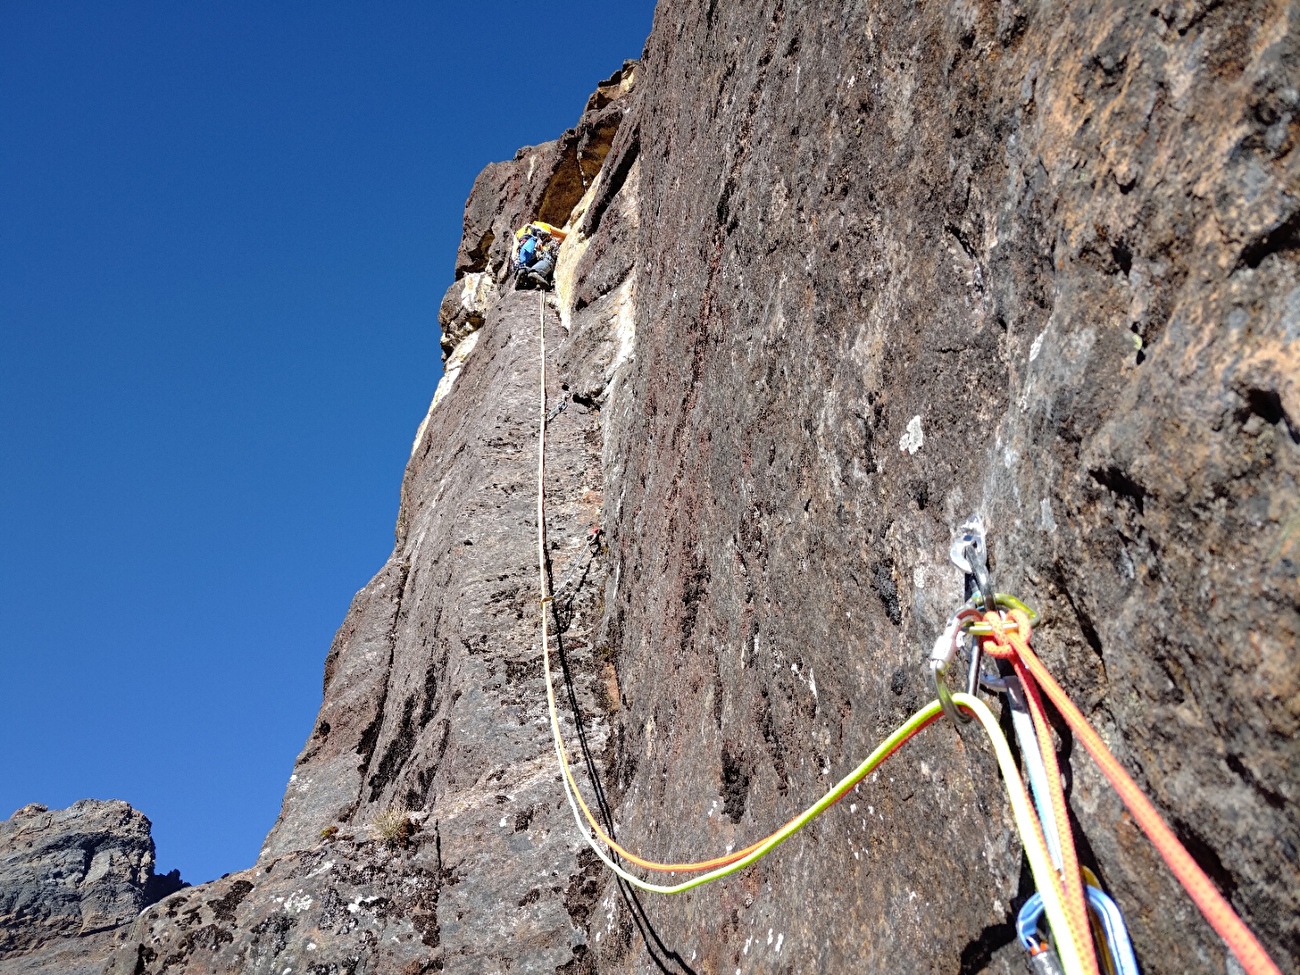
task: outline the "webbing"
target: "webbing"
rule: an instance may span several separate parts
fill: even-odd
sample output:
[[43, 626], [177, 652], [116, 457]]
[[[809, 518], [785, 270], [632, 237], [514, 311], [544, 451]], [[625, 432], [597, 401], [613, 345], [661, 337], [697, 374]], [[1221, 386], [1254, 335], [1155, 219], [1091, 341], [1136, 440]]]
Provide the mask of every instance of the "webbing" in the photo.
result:
[[1249, 975], [1280, 975], [1280, 971], [1248, 928], [1175, 836], [1151, 802], [1133, 781], [1093, 728], [1030, 648], [1028, 636], [1031, 632], [1028, 619], [1020, 610], [1012, 610], [1010, 615], [1019, 625], [1015, 631], [1005, 630], [997, 613], [985, 616], [995, 632], [984, 641], [984, 651], [1010, 661], [1024, 681], [1028, 676], [1042, 688], [1118, 794], [1128, 809], [1211, 926], [1225, 942]]

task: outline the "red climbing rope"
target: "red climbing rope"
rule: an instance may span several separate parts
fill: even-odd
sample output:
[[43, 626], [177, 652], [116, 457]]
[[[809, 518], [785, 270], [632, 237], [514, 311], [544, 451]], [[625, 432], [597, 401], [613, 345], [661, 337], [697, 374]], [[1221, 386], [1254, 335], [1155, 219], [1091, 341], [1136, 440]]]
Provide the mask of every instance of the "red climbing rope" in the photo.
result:
[[[1009, 660], [1016, 669], [1031, 701], [1037, 698], [1037, 687], [1042, 688], [1116, 791], [1132, 815], [1211, 926], [1223, 939], [1249, 975], [1281, 975], [1280, 971], [1244, 923], [1164, 822], [1160, 815], [1029, 646], [1031, 630], [1028, 615], [1017, 609], [1008, 614], [1017, 624], [1015, 631], [1005, 628], [997, 614], [987, 614], [985, 618], [993, 627], [994, 633], [983, 641], [983, 650], [993, 656]], [[1049, 739], [1043, 750], [1045, 759], [1054, 753]], [[1039, 697], [1036, 711], [1042, 705]]]

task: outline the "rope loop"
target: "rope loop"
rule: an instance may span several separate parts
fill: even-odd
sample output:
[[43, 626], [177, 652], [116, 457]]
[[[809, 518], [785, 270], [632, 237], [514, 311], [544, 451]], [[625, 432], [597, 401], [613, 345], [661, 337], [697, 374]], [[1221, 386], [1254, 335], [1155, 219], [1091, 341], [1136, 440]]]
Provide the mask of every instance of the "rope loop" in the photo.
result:
[[[1010, 619], [1004, 619], [1000, 612], [987, 612], [982, 618], [991, 630], [983, 639], [982, 651], [999, 659], [1014, 659], [1020, 656], [1021, 647], [1027, 647], [1032, 637], [1032, 622], [1028, 612], [1020, 608], [1011, 608], [1007, 615]], [[1008, 622], [1013, 623], [1011, 627], [1006, 626]]]

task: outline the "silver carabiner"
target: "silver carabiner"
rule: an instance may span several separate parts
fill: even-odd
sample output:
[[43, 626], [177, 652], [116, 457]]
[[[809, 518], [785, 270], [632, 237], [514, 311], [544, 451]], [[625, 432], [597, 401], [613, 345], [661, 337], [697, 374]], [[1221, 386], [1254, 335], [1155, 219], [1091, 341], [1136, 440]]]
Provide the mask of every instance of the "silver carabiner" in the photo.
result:
[[[991, 581], [987, 563], [988, 552], [985, 526], [981, 515], [973, 514], [958, 530], [949, 552], [950, 560], [955, 566], [974, 578], [985, 612], [997, 611], [996, 595]], [[979, 687], [982, 650], [977, 640], [972, 647], [970, 667], [967, 679], [967, 694], [975, 695]]]
[[953, 701], [950, 691], [944, 678], [956, 652], [957, 643], [961, 635], [961, 620], [955, 614], [949, 621], [944, 630], [935, 643], [930, 656], [930, 669], [936, 693], [945, 714], [958, 725], [969, 723], [973, 719], [958, 708]]

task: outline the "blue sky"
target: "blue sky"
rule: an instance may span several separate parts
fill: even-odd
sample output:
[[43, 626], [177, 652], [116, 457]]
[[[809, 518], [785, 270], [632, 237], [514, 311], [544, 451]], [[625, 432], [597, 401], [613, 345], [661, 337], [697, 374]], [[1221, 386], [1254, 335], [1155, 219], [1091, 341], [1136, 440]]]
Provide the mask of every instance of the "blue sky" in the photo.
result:
[[29, 801], [60, 808], [82, 797], [124, 798], [151, 817], [162, 871], [176, 867], [193, 883], [250, 866], [278, 810], [283, 788], [319, 704], [323, 657], [353, 595], [382, 564], [391, 547], [400, 481], [410, 442], [440, 375], [436, 307], [451, 278], [465, 197], [480, 168], [572, 126], [595, 84], [641, 50], [652, 22], [651, 0], [518, 2], [85, 3], [7, 0], [0, 6], [0, 819]]

